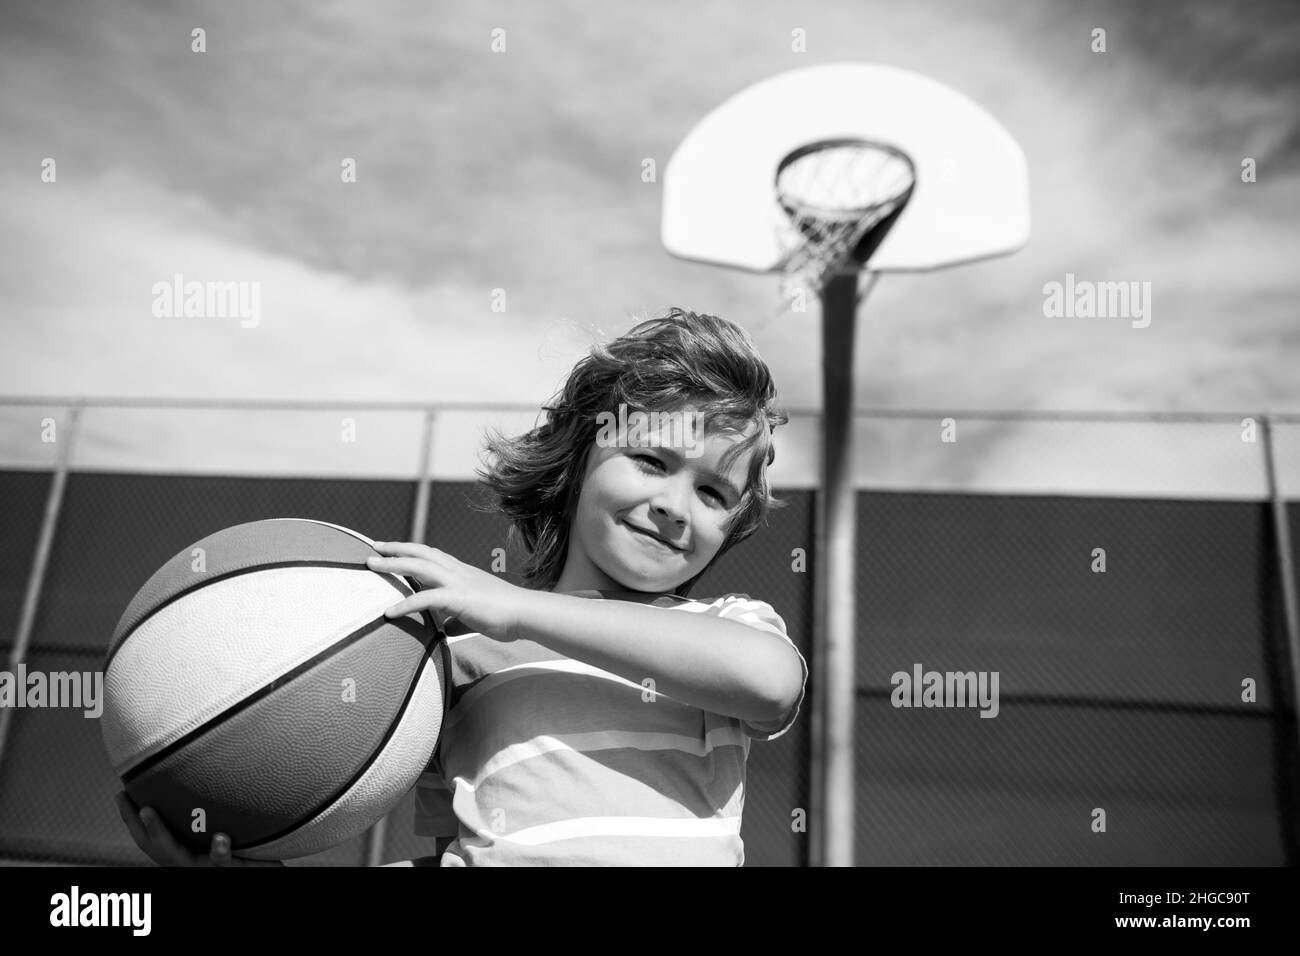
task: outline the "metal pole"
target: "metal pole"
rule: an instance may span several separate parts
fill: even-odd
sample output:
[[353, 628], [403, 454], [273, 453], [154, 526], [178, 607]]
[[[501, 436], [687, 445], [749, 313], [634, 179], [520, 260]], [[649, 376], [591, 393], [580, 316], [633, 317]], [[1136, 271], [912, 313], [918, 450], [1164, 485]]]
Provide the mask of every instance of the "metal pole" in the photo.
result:
[[828, 757], [829, 677], [830, 673], [827, 632], [827, 574], [826, 509], [824, 415], [823, 416], [821, 460], [822, 486], [814, 493], [813, 590], [811, 681], [813, 694], [810, 765], [809, 866], [820, 867], [827, 865], [827, 850], [834, 837], [834, 829], [829, 823], [827, 792], [831, 777], [828, 771]]
[[431, 488], [431, 462], [432, 438], [436, 420], [436, 409], [428, 408], [425, 412], [425, 416], [420, 453], [416, 491], [416, 497], [413, 514], [410, 540], [414, 542], [427, 543], [426, 539], [429, 503]]
[[1271, 423], [1269, 415], [1260, 415], [1268, 494], [1271, 502], [1277, 554], [1279, 566], [1283, 601], [1284, 623], [1291, 660], [1292, 703], [1300, 708], [1300, 601], [1297, 596], [1295, 563], [1286, 510], [1286, 502], [1281, 496], [1276, 477]]
[[858, 275], [834, 275], [822, 291], [823, 370], [822, 487], [819, 497], [819, 574], [825, 577], [818, 591], [817, 657], [821, 660], [819, 675], [822, 792], [820, 802], [823, 827], [820, 833], [821, 864], [829, 866], [853, 866], [855, 846], [855, 754], [854, 750], [855, 690], [855, 544], [856, 498], [853, 441], [853, 364]]
[[[1284, 623], [1290, 660], [1290, 698], [1293, 711], [1300, 714], [1300, 601], [1297, 596], [1295, 561], [1285, 501], [1280, 492], [1277, 481], [1270, 416], [1266, 414], [1260, 416], [1268, 494], [1270, 499], [1282, 595]], [[1287, 856], [1292, 857], [1295, 852], [1291, 827], [1287, 827]]]
[[[55, 434], [57, 449], [55, 469], [53, 474], [15, 638], [8, 657], [8, 672], [17, 673], [18, 665], [25, 660], [33, 631], [54, 538], [57, 530], [66, 484], [70, 457], [81, 415], [82, 406], [80, 402], [72, 404], [66, 421], [62, 427], [62, 435]], [[2, 762], [14, 708], [0, 708], [0, 762]]]
[[[413, 542], [425, 543], [431, 482], [430, 476], [431, 464], [432, 437], [435, 424], [436, 412], [433, 408], [425, 407], [418, 464], [416, 490], [408, 539]], [[382, 862], [388, 819], [387, 815], [374, 824], [365, 834], [363, 856], [366, 866], [380, 866]]]

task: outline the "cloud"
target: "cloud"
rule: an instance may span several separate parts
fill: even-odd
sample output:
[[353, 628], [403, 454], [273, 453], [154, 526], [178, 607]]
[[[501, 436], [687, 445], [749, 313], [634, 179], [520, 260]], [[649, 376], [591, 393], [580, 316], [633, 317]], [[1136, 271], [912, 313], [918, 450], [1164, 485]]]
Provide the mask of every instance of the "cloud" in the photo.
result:
[[[1294, 319], [1297, 199], [1294, 15], [1277, 3], [1242, 14], [1207, 2], [1162, 6], [985, 3], [752, 4], [743, 18], [724, 5], [601, 8], [514, 3], [448, 6], [424, 17], [403, 5], [86, 5], [10, 4], [0, 39], [0, 171], [5, 390], [16, 392], [323, 398], [544, 401], [594, 336], [614, 334], [670, 304], [716, 312], [751, 327], [788, 406], [814, 409], [820, 402], [819, 317], [783, 312], [774, 281], [671, 260], [658, 245], [659, 185], [640, 181], [642, 160], [664, 161], [690, 125], [736, 89], [786, 68], [839, 60], [882, 61], [932, 74], [980, 101], [1019, 137], [1030, 160], [1035, 236], [1012, 258], [929, 275], [884, 277], [858, 318], [857, 400], [860, 405], [972, 408], [1296, 409], [1300, 344]], [[178, 271], [199, 278], [261, 280], [266, 318], [259, 329], [151, 318], [148, 288]], [[1071, 272], [1084, 279], [1151, 281], [1156, 305], [1152, 328], [1042, 318], [1042, 285]], [[59, 159], [58, 185], [35, 181], [43, 156]], [[207, 28], [209, 53], [189, 52], [190, 28]], [[1242, 156], [1259, 159], [1259, 182], [1240, 182]], [[1107, 27], [1108, 53], [1089, 51], [1090, 29]], [[807, 30], [809, 54], [791, 53], [790, 30]], [[507, 29], [508, 53], [490, 52], [492, 28]], [[338, 181], [343, 158], [357, 160], [357, 184]], [[495, 288], [507, 290], [508, 313], [489, 310]]]
[[[535, 333], [543, 324], [521, 307], [504, 315], [492, 312], [488, 295], [452, 282], [413, 289], [387, 278], [361, 281], [272, 255], [238, 240], [240, 227], [200, 198], [178, 196], [114, 173], [90, 184], [7, 185], [8, 215], [29, 224], [29, 241], [11, 250], [6, 266], [9, 310], [6, 386], [17, 393], [141, 395], [439, 401], [484, 397], [484, 381], [492, 381], [495, 400], [529, 402], [550, 387], [559, 370], [538, 361]], [[261, 321], [256, 327], [242, 328], [239, 318], [160, 318], [152, 315], [155, 282], [170, 282], [176, 273], [191, 281], [258, 282], [261, 290]]]

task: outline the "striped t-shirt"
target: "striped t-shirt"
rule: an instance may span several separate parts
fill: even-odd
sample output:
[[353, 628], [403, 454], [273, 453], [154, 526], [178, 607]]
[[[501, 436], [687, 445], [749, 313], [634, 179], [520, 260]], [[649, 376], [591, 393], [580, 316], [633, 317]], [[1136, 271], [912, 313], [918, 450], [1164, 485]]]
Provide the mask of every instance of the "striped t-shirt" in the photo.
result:
[[[436, 755], [417, 785], [416, 835], [454, 838], [441, 857], [441, 865], [742, 865], [744, 857], [740, 829], [745, 789], [745, 763], [752, 738], [773, 739], [793, 725], [804, 693], [785, 719], [763, 726], [688, 706], [609, 672], [572, 660], [531, 641], [499, 642], [475, 633], [447, 639], [449, 702]], [[783, 619], [768, 604], [737, 593], [706, 601], [663, 595], [655, 597], [612, 591], [568, 592], [591, 599], [635, 600], [675, 612], [718, 615], [788, 639]], [[807, 665], [799, 654], [806, 684]]]

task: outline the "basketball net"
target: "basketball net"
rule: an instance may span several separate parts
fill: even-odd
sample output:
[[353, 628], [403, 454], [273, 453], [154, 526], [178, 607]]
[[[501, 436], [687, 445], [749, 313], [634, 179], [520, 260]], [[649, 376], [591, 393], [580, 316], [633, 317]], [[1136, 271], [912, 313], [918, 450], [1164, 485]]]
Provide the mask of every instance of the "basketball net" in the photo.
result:
[[906, 155], [890, 147], [859, 140], [833, 140], [810, 144], [794, 151], [781, 162], [776, 175], [776, 233], [784, 258], [781, 265], [781, 294], [787, 305], [798, 290], [818, 295], [831, 276], [851, 268], [855, 272], [865, 264], [854, 257], [869, 232], [908, 202], [915, 182], [914, 167]]

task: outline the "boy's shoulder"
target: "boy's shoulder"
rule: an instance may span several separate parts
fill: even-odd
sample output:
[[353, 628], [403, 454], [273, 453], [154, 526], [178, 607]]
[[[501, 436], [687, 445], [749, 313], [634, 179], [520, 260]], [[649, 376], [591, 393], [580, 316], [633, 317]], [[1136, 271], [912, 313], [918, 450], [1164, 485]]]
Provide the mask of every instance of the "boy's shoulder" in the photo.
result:
[[698, 605], [701, 611], [729, 619], [779, 630], [782, 635], [786, 634], [785, 622], [772, 606], [767, 602], [742, 592], [728, 592], [715, 598], [687, 599]]
[[723, 610], [729, 611], [736, 608], [749, 607], [771, 607], [768, 603], [753, 597], [749, 593], [737, 592], [728, 592], [715, 597], [687, 599]]

